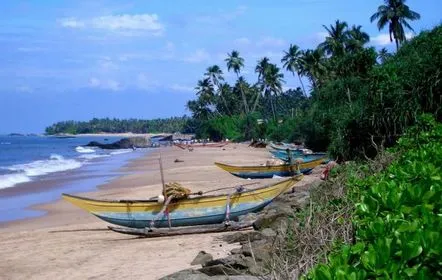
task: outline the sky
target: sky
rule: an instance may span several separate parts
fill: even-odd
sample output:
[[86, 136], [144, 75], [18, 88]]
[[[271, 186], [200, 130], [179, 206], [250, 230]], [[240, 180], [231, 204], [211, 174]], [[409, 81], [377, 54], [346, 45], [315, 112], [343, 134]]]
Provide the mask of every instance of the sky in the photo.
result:
[[[86, 1], [36, 0], [32, 1], [4, 0], [0, 2], [0, 134], [15, 132], [28, 133], [42, 133], [45, 127], [57, 121], [68, 120], [84, 121], [95, 117], [138, 118], [148, 119], [175, 116], [190, 115], [185, 106], [187, 101], [195, 98], [194, 88], [208, 66], [216, 64], [223, 69], [227, 81], [233, 82], [235, 76], [227, 71], [224, 60], [232, 50], [238, 50], [246, 62], [242, 73], [249, 81], [255, 82], [257, 78], [254, 71], [257, 60], [267, 55], [273, 63], [279, 63], [284, 51], [293, 43], [304, 49], [316, 47], [325, 37], [323, 24], [328, 26], [338, 19], [361, 26], [371, 37], [370, 45], [380, 48], [385, 47], [393, 51], [395, 46], [388, 39], [388, 29], [380, 31], [369, 19], [383, 1], [379, 0], [285, 0], [272, 1], [256, 0], [240, 1], [230, 0], [216, 1], [186, 0], [102, 0]], [[407, 4], [422, 15], [422, 19], [411, 23], [415, 31], [428, 30], [441, 23], [442, 0], [408, 0]], [[285, 71], [285, 89], [299, 87], [297, 79]]]

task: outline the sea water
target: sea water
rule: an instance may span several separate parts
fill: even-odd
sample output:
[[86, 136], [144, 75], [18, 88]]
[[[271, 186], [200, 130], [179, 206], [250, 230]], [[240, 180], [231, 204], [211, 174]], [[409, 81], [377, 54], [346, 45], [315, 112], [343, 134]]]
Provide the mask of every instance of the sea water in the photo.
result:
[[[103, 143], [111, 143], [122, 138], [120, 137], [106, 137], [102, 136], [65, 138], [59, 138], [47, 136], [0, 136], [0, 222], [11, 221], [19, 219], [40, 216], [44, 212], [28, 209], [33, 205], [50, 202], [59, 199], [63, 192], [70, 193], [92, 191], [99, 185], [121, 174], [118, 170], [130, 160], [149, 152], [149, 149], [139, 149], [105, 150], [93, 147], [84, 147], [90, 141], [97, 141]], [[34, 182], [44, 186], [35, 190], [29, 187]]]

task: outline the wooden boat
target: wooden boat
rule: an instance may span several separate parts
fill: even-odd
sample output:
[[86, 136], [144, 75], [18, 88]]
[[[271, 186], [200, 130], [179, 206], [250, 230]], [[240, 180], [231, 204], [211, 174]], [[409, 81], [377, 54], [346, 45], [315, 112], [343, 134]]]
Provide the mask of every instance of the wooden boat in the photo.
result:
[[214, 148], [218, 148], [226, 146], [229, 142], [223, 142], [215, 143], [217, 142], [213, 142], [209, 143], [194, 143], [190, 144], [178, 143], [174, 143], [174, 145], [182, 149], [195, 148], [201, 147]]
[[278, 150], [286, 151], [288, 149], [292, 151], [293, 152], [302, 153], [302, 149], [295, 145], [287, 144], [278, 145], [272, 142], [268, 144], [268, 146], [273, 149]]
[[[260, 210], [281, 194], [286, 191], [296, 183], [302, 179], [302, 175], [298, 175], [270, 185], [251, 190], [247, 190], [240, 192], [235, 192], [229, 195], [200, 196], [173, 201], [167, 206], [169, 217], [164, 213], [161, 213], [164, 204], [155, 199], [147, 200], [100, 200], [87, 198], [66, 194], [62, 194], [64, 199], [105, 221], [116, 225], [134, 228], [142, 228], [149, 227], [152, 220], [156, 220], [154, 226], [160, 228], [169, 226], [168, 217], [172, 227], [202, 225], [221, 223], [226, 219], [227, 200], [229, 203], [229, 219], [234, 220], [240, 216], [251, 212], [255, 212]], [[156, 217], [160, 212], [160, 218]]]
[[[292, 152], [292, 157], [295, 158], [300, 158], [304, 161], [302, 162], [307, 162], [322, 158], [324, 161], [328, 161], [328, 159], [326, 159], [327, 155], [326, 153], [313, 153], [309, 154], [297, 153]], [[287, 162], [288, 160], [288, 156], [287, 151], [279, 150], [270, 150], [269, 152], [274, 156], [279, 159]]]
[[[214, 164], [235, 176], [248, 179], [256, 179], [271, 178], [275, 176], [286, 177], [295, 175], [297, 171], [298, 166], [296, 164], [292, 165], [287, 164], [281, 165], [269, 165], [247, 166], [235, 166], [216, 162]], [[299, 164], [299, 171], [304, 174], [309, 173], [312, 169], [321, 164], [325, 160], [322, 158], [311, 161], [302, 163]]]

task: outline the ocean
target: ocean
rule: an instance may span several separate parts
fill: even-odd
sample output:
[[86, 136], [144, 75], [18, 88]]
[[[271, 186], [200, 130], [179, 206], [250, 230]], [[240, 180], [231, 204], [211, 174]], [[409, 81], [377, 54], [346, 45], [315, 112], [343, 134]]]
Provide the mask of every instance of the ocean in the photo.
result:
[[97, 186], [123, 174], [118, 170], [129, 161], [148, 153], [151, 149], [140, 149], [104, 150], [92, 147], [82, 147], [90, 141], [97, 141], [103, 143], [111, 143], [121, 139], [121, 137], [96, 136], [92, 137], [59, 138], [47, 136], [0, 136], [0, 223], [26, 218], [41, 216], [44, 212], [31, 209], [31, 206], [56, 200], [60, 198], [61, 193], [66, 192], [71, 193], [93, 191]]

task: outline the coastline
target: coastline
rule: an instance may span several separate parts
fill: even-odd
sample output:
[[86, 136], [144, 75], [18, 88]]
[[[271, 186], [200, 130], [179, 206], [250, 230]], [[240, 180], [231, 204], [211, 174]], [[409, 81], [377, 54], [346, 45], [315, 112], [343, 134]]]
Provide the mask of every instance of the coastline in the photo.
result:
[[[239, 246], [238, 244], [227, 244], [215, 239], [224, 233], [145, 239], [132, 238], [107, 230], [109, 224], [78, 208], [60, 199], [52, 203], [39, 205], [32, 208], [47, 211], [47, 214], [41, 217], [11, 222], [0, 229], [0, 247], [5, 248], [0, 254], [1, 258], [7, 261], [0, 264], [0, 268], [6, 278], [22, 278], [45, 279], [54, 275], [58, 277], [107, 279], [126, 276], [141, 277], [149, 275], [149, 279], [156, 279], [182, 269], [191, 268], [190, 263], [200, 250], [210, 253], [216, 258], [226, 256], [230, 250]], [[247, 145], [231, 143], [223, 148], [197, 148], [191, 152], [174, 147], [161, 148], [161, 155], [166, 182], [179, 182], [193, 191], [214, 189], [225, 186], [234, 186], [245, 182], [244, 180], [231, 175], [215, 166], [214, 161], [242, 164], [263, 163], [271, 157], [266, 149], [256, 149], [247, 147]], [[158, 161], [160, 149], [128, 162], [120, 170], [128, 173], [97, 187], [96, 191], [77, 194], [95, 198], [117, 199], [146, 198], [158, 195], [162, 188]], [[254, 187], [274, 181], [273, 179], [260, 180]], [[90, 258], [100, 258], [100, 266], [94, 265]], [[31, 255], [25, 252], [38, 252], [38, 254]], [[176, 158], [185, 162], [175, 162]], [[165, 260], [169, 264], [164, 267]]]
[[[34, 208], [47, 211], [46, 216], [8, 223], [5, 227], [0, 228], [0, 245], [3, 249], [0, 253], [0, 258], [7, 261], [0, 263], [0, 269], [8, 279], [23, 278], [46, 279], [54, 276], [81, 279], [87, 278], [102, 279], [129, 277], [156, 279], [183, 269], [200, 267], [189, 265], [199, 251], [205, 251], [217, 258], [226, 257], [232, 249], [239, 248], [240, 244], [228, 244], [218, 239], [225, 233], [190, 235], [148, 239], [139, 239], [107, 230], [109, 224], [78, 208], [61, 199], [52, 203], [39, 205]], [[96, 191], [76, 194], [93, 198], [112, 199], [134, 199], [148, 198], [160, 194], [162, 189], [159, 165], [159, 155], [161, 151], [165, 182], [178, 182], [196, 192], [243, 184], [250, 181], [235, 177], [214, 165], [214, 161], [241, 164], [264, 164], [272, 155], [265, 149], [251, 148], [244, 144], [231, 143], [224, 148], [196, 148], [192, 152], [174, 147], [156, 149], [148, 154], [128, 162], [120, 171], [129, 173], [97, 187]], [[274, 179], [257, 180], [253, 188], [276, 181]], [[299, 188], [311, 179], [305, 178]], [[174, 162], [177, 158], [184, 162]]]

